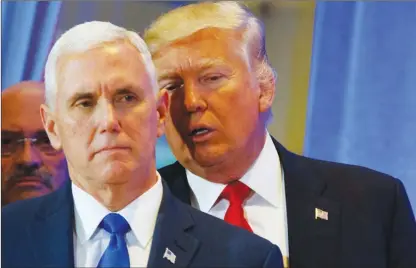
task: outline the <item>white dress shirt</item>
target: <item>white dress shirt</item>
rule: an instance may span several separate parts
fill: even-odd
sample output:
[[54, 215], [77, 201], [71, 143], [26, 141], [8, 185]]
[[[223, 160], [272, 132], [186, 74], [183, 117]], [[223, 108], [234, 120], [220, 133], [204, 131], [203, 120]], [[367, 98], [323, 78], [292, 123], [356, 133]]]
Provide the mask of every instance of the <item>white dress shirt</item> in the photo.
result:
[[[97, 267], [98, 264], [110, 241], [110, 234], [103, 229], [99, 228], [99, 224], [105, 216], [111, 212], [90, 195], [72, 183], [72, 192], [74, 201], [75, 219], [74, 242], [74, 259], [75, 267]], [[125, 218], [132, 229], [126, 233], [126, 242], [129, 254], [130, 262], [131, 267], [146, 267], [149, 257], [156, 220], [163, 194], [163, 186], [159, 173], [156, 184], [150, 189], [121, 210], [117, 212]]]
[[[279, 247], [285, 259], [285, 266], [289, 256], [287, 226], [286, 203], [283, 170], [282, 170], [279, 157], [272, 140], [267, 132], [265, 144], [260, 154], [256, 160], [240, 181], [250, 187], [254, 192], [246, 201], [243, 206], [245, 212], [245, 216], [254, 233], [270, 241]], [[208, 181], [186, 170], [186, 174], [192, 193], [191, 200], [192, 206], [223, 220], [229, 205], [229, 201], [224, 199], [214, 205], [226, 185]]]

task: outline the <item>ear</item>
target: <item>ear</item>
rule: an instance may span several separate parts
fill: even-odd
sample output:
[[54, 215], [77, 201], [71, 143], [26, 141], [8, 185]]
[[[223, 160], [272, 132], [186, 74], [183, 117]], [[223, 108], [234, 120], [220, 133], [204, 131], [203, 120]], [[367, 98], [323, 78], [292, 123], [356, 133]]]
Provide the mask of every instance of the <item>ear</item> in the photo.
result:
[[164, 133], [165, 127], [165, 122], [167, 114], [167, 109], [169, 102], [168, 94], [166, 90], [162, 90], [158, 92], [157, 101], [157, 115], [158, 119], [157, 126], [157, 138], [161, 137]]
[[49, 109], [49, 107], [44, 104], [43, 103], [40, 107], [40, 113], [43, 125], [46, 132], [50, 141], [52, 146], [57, 150], [61, 150], [62, 146], [60, 136], [57, 127], [55, 118], [55, 114]]
[[259, 111], [262, 113], [268, 111], [271, 107], [273, 103], [275, 95], [275, 83], [274, 79], [272, 79], [265, 81], [261, 81], [259, 84], [260, 91], [259, 100]]

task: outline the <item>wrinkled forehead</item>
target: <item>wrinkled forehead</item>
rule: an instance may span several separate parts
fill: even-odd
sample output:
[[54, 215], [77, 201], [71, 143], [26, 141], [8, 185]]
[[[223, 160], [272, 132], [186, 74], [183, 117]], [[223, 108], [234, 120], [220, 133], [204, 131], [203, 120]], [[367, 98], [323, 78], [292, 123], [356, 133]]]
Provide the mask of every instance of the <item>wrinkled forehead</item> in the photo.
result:
[[177, 40], [163, 47], [152, 55], [156, 66], [159, 79], [168, 73], [180, 70], [191, 69], [195, 70], [207, 68], [215, 66], [238, 63], [246, 58], [246, 53], [239, 32], [226, 29], [212, 28], [208, 28], [194, 33], [191, 35]]
[[67, 96], [68, 91], [74, 91], [86, 89], [91, 90], [97, 89], [101, 87], [113, 88], [114, 87], [126, 86], [152, 91], [150, 75], [144, 63], [142, 56], [134, 46], [128, 43], [118, 43], [94, 48], [81, 53], [65, 55], [58, 62], [58, 90], [66, 91], [62, 94]]
[[43, 125], [41, 121], [40, 112], [40, 106], [43, 102], [43, 92], [39, 90], [25, 90], [17, 92], [16, 94], [11, 94], [2, 98], [2, 121], [1, 125], [3, 130], [19, 130], [31, 132], [41, 130], [43, 130]]
[[18, 116], [21, 114], [28, 115], [34, 111], [34, 110], [39, 111], [39, 106], [43, 103], [44, 97], [44, 91], [39, 89], [24, 88], [26, 89], [21, 89], [3, 92], [1, 100], [2, 102], [2, 109], [1, 107], [2, 114], [2, 118], [9, 117], [13, 117], [13, 115]]

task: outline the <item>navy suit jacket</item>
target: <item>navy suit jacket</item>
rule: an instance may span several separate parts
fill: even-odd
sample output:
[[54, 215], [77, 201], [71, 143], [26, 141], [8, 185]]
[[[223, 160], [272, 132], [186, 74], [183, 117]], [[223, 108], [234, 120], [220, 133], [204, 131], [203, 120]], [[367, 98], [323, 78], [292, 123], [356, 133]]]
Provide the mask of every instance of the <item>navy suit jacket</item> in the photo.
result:
[[[201, 267], [256, 267], [279, 268], [283, 266], [281, 254], [277, 246], [249, 232], [227, 224], [220, 220], [192, 208], [173, 197], [165, 184], [164, 186], [163, 196], [156, 223], [151, 250], [148, 263], [148, 268]], [[74, 215], [73, 200], [70, 181], [63, 188], [46, 196], [14, 203], [2, 208], [2, 267], [74, 267], [74, 247], [73, 243]], [[164, 255], [167, 247], [176, 257], [175, 264], [171, 263]]]
[[[317, 160], [297, 155], [290, 152], [273, 139], [277, 151], [284, 171], [288, 228], [289, 252], [289, 268], [416, 268], [416, 222], [405, 189], [400, 181], [387, 175], [366, 168]], [[171, 189], [173, 194], [186, 203], [190, 204], [191, 191], [186, 176], [185, 169], [177, 162], [158, 171], [166, 181]], [[315, 219], [315, 208], [328, 212], [328, 220], [322, 219]]]

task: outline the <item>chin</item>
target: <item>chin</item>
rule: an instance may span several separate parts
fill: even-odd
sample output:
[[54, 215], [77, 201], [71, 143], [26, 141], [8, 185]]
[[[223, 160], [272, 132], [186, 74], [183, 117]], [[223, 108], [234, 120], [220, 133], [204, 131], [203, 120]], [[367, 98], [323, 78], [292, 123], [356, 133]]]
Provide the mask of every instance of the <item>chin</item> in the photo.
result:
[[105, 183], [114, 183], [116, 184], [125, 182], [129, 177], [129, 175], [131, 172], [131, 170], [127, 164], [123, 163], [111, 163], [107, 165], [106, 165], [104, 169], [102, 171], [100, 176]]
[[30, 191], [31, 190], [22, 191], [6, 198], [8, 201], [8, 203], [11, 203], [17, 201], [29, 199], [43, 196], [50, 193], [51, 192], [48, 188], [48, 190], [45, 189], [44, 191], [34, 191], [36, 190]]
[[196, 149], [194, 153], [193, 154], [193, 159], [201, 166], [213, 166], [218, 163], [221, 163], [226, 157], [226, 153], [227, 151], [222, 148], [218, 148], [216, 145], [215, 147], [211, 148]]

